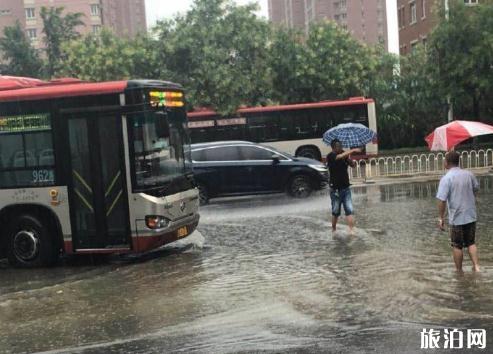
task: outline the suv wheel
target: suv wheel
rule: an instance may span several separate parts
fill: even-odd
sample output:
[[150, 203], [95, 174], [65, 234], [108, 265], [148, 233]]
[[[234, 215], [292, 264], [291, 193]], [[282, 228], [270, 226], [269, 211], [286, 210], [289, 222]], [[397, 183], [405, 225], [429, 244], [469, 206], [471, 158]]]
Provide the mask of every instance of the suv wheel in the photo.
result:
[[288, 185], [288, 193], [292, 196], [296, 198], [305, 198], [311, 195], [313, 190], [311, 180], [309, 176], [303, 175], [298, 175], [293, 177], [290, 181]]

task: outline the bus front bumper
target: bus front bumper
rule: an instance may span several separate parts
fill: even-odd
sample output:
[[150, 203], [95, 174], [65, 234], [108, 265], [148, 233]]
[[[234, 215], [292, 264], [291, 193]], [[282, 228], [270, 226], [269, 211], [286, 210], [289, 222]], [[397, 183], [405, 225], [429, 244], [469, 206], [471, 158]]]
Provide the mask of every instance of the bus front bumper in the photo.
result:
[[172, 222], [163, 230], [148, 230], [144, 232], [138, 232], [132, 235], [132, 251], [138, 253], [149, 251], [160, 247], [164, 245], [184, 238], [194, 232], [198, 224], [200, 217], [198, 213], [194, 213], [194, 214]]

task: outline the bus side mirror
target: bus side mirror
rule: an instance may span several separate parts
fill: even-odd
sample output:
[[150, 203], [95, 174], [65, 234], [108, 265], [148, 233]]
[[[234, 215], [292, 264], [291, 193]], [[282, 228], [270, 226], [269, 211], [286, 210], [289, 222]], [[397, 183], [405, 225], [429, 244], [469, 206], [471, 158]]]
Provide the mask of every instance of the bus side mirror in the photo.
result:
[[274, 154], [270, 157], [272, 158], [274, 164], [276, 164], [280, 163], [280, 156], [276, 154]]

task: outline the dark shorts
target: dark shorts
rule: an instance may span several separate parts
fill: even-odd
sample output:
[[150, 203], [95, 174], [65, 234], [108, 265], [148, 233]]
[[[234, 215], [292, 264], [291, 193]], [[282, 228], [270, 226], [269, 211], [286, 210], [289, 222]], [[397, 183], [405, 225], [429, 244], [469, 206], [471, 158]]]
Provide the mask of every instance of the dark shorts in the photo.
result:
[[451, 243], [452, 247], [460, 249], [468, 247], [475, 244], [476, 222], [463, 225], [450, 225], [450, 231]]
[[345, 215], [348, 216], [353, 214], [352, 196], [350, 187], [336, 190], [331, 188], [330, 193], [332, 211], [332, 215], [338, 217], [341, 215], [341, 205], [344, 207]]

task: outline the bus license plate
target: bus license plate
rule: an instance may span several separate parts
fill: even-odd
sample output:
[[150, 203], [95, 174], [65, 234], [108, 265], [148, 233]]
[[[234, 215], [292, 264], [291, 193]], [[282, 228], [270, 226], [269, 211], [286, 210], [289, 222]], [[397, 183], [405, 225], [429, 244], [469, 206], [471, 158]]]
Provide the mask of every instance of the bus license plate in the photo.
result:
[[180, 238], [184, 237], [188, 235], [188, 231], [186, 226], [184, 227], [182, 227], [177, 230], [177, 237]]

